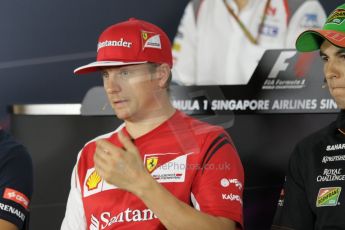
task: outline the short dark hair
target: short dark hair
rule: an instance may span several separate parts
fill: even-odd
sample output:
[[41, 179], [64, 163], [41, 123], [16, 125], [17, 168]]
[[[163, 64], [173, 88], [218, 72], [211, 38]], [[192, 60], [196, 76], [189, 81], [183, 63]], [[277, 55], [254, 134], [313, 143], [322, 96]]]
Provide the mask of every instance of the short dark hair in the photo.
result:
[[[151, 73], [153, 73], [156, 71], [156, 67], [157, 68], [162, 64], [157, 63], [153, 63], [149, 62], [148, 65], [149, 63], [149, 68]], [[172, 80], [172, 71], [170, 70], [169, 76], [166, 83], [165, 87], [168, 89], [169, 89], [170, 84]]]

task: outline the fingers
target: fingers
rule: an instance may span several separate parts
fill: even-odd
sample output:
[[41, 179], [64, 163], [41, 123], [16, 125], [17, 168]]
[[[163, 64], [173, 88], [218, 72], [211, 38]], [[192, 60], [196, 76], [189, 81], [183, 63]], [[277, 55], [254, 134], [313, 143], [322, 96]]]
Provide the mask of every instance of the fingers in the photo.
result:
[[103, 178], [104, 178], [104, 176], [106, 173], [104, 169], [101, 164], [96, 163], [96, 160], [95, 163], [94, 167], [97, 173]]
[[116, 160], [121, 155], [123, 151], [122, 149], [115, 146], [106, 140], [102, 139], [96, 141], [96, 149], [94, 155], [94, 162], [95, 168], [100, 174], [102, 170], [106, 170], [109, 166], [110, 162], [112, 162]]
[[124, 150], [120, 148], [108, 141], [104, 139], [101, 139], [96, 141], [96, 149], [98, 148], [102, 150], [104, 151], [102, 152], [107, 152], [113, 154], [113, 153], [117, 153], [121, 154], [124, 153]]
[[137, 148], [136, 147], [132, 141], [129, 137], [123, 134], [122, 130], [121, 129], [118, 133], [119, 140], [123, 145], [125, 150], [129, 151], [130, 152], [137, 152]]
[[95, 165], [99, 165], [102, 164], [102, 165], [106, 164], [107, 161], [109, 157], [109, 151], [97, 145], [97, 141], [96, 143], [96, 149], [94, 155], [94, 159]]
[[123, 149], [117, 146], [105, 139], [101, 139], [96, 141], [96, 148], [94, 154], [94, 166], [97, 173], [108, 183], [120, 187], [125, 190], [132, 191], [131, 189], [140, 175], [147, 172], [143, 166], [142, 159], [138, 150], [134, 144], [129, 137], [126, 136], [121, 132], [118, 133], [119, 142], [123, 145]]

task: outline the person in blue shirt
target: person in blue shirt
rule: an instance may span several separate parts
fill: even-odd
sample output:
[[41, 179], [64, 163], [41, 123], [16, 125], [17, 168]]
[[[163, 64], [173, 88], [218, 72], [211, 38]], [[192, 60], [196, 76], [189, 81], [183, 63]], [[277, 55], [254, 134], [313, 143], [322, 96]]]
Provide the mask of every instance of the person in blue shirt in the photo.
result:
[[33, 166], [31, 157], [25, 147], [17, 142], [11, 135], [7, 133], [0, 127], [0, 230], [21, 230], [28, 229], [29, 210], [29, 206], [33, 190]]

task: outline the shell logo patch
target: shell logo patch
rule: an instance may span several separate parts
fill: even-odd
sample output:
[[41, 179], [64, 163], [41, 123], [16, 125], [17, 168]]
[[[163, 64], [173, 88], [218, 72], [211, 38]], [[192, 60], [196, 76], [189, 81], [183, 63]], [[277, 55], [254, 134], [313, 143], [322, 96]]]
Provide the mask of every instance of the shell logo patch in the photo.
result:
[[341, 187], [329, 187], [327, 188], [320, 188], [317, 198], [316, 203], [316, 207], [335, 206], [339, 205], [338, 204], [338, 200], [341, 192]]
[[88, 190], [92, 190], [98, 187], [98, 185], [101, 181], [101, 177], [99, 175], [95, 170], [88, 178], [86, 183]]
[[103, 180], [99, 174], [95, 171], [95, 168], [89, 168], [86, 173], [83, 184], [83, 197], [86, 197], [100, 193], [104, 191], [115, 189], [119, 188], [118, 187], [114, 185], [110, 184]]
[[158, 157], [148, 157], [146, 160], [146, 167], [150, 173], [151, 172], [156, 168], [156, 167], [158, 163]]

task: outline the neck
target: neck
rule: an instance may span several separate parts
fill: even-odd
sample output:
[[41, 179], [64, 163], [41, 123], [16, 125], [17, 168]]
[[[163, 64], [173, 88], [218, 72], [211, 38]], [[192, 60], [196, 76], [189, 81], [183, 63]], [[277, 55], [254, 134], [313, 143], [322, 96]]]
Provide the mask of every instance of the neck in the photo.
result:
[[239, 11], [240, 11], [247, 5], [248, 1], [249, 0], [235, 0], [236, 5], [237, 4]]
[[148, 114], [144, 117], [134, 120], [127, 120], [125, 121], [126, 127], [126, 129], [132, 138], [137, 138], [149, 132], [157, 127], [163, 123], [171, 117], [175, 112], [175, 108], [171, 105], [170, 101], [166, 101], [168, 102], [161, 104], [166, 106], [160, 106], [160, 108], [154, 109]]

